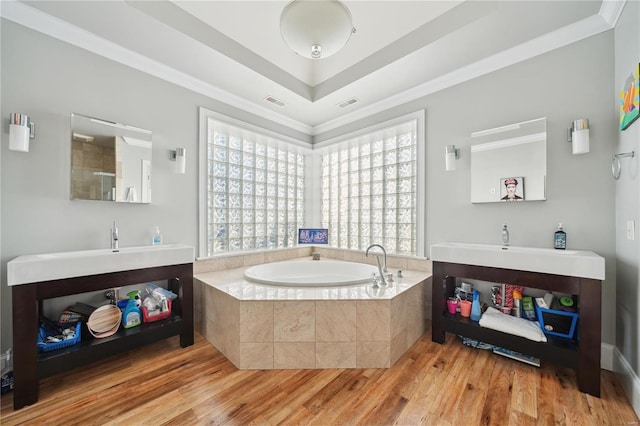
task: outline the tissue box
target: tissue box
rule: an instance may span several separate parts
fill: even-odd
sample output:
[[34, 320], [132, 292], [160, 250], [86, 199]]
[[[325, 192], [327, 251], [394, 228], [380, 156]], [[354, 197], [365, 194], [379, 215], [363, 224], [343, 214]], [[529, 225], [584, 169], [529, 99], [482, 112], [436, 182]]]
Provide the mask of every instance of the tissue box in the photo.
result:
[[570, 339], [574, 339], [579, 315], [578, 313], [542, 308], [538, 306], [534, 303], [539, 323], [544, 334], [556, 336]]

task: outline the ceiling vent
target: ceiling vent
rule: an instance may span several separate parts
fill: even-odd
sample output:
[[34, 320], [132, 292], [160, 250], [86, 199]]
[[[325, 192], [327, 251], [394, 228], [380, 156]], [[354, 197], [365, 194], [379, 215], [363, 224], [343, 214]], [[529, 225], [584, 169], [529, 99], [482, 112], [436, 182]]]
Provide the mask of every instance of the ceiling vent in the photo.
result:
[[267, 96], [265, 99], [266, 101], [276, 105], [280, 107], [282, 107], [286, 105], [284, 102], [276, 98], [271, 96]]
[[354, 97], [349, 99], [348, 99], [336, 105], [340, 108], [344, 108], [351, 105], [356, 103], [360, 101], [356, 98]]

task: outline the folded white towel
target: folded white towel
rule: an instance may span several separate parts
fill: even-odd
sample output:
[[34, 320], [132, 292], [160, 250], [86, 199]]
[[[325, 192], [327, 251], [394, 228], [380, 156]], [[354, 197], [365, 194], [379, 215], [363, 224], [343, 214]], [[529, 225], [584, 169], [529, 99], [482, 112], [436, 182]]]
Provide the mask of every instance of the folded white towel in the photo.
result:
[[526, 338], [533, 341], [540, 342], [546, 342], [547, 338], [541, 330], [538, 322], [533, 322], [523, 318], [514, 317], [503, 313], [490, 306], [482, 316], [479, 322], [480, 326], [496, 330]]

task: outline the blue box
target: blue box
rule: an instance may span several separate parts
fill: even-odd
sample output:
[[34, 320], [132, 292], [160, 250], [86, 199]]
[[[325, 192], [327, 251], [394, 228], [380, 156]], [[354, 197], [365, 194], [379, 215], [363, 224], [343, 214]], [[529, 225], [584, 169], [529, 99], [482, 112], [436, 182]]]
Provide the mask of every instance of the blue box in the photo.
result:
[[46, 343], [42, 338], [43, 333], [41, 331], [38, 335], [38, 339], [37, 346], [39, 352], [46, 352], [55, 350], [74, 345], [81, 340], [81, 328], [82, 322], [77, 322], [75, 328], [75, 334], [74, 338], [57, 342]]
[[574, 339], [577, 326], [577, 322], [579, 317], [578, 313], [557, 310], [542, 308], [538, 306], [534, 303], [539, 323], [544, 334], [562, 337], [570, 339]]

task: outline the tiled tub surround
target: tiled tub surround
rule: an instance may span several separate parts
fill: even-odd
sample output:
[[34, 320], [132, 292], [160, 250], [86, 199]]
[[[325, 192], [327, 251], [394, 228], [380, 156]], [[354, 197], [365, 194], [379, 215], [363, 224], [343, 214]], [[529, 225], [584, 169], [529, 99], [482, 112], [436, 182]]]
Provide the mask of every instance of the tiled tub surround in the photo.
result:
[[[424, 333], [427, 314], [430, 310], [427, 298], [430, 293], [431, 272], [404, 270], [401, 280], [396, 277], [392, 287], [375, 292], [370, 284], [350, 286], [317, 288], [279, 287], [252, 283], [243, 279], [244, 267], [222, 271], [198, 273], [194, 281], [200, 284], [202, 295], [202, 334], [239, 369], [371, 368], [388, 368]], [[299, 262], [312, 262], [310, 257], [290, 261]]]

